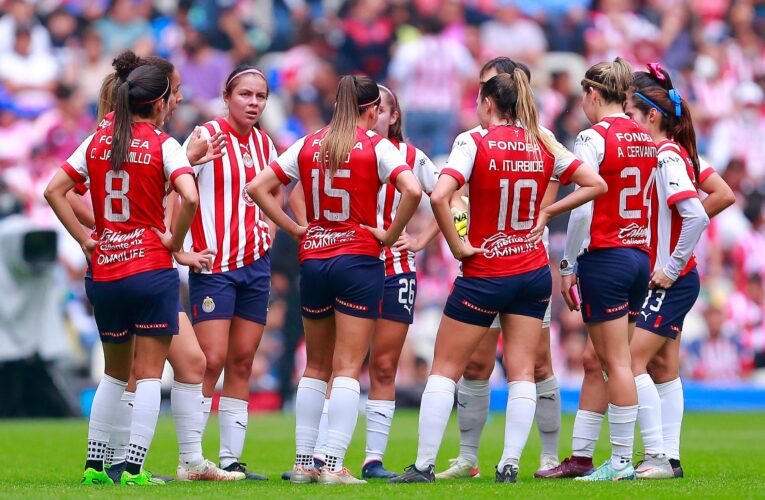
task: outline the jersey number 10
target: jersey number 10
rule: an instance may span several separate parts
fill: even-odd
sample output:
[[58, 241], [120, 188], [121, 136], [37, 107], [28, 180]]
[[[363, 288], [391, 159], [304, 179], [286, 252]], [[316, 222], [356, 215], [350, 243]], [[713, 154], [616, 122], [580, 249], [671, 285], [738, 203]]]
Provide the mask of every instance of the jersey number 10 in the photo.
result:
[[[513, 184], [513, 198], [510, 225], [513, 230], [518, 231], [523, 231], [532, 229], [535, 216], [535, 207], [538, 191], [538, 183], [533, 179], [520, 179]], [[497, 230], [505, 232], [510, 190], [510, 179], [500, 179], [500, 197]], [[524, 190], [529, 190], [528, 201], [529, 205], [528, 210], [528, 219], [524, 220], [519, 220], [520, 207]]]

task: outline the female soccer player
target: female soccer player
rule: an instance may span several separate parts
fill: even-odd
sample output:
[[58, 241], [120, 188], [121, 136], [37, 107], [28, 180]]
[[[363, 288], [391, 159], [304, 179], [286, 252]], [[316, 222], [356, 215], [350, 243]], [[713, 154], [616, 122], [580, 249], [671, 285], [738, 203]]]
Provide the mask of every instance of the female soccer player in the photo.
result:
[[[366, 407], [366, 456], [362, 471], [363, 478], [389, 478], [397, 476], [383, 467], [382, 460], [386, 449], [395, 407], [395, 379], [399, 359], [410, 324], [413, 322], [417, 281], [415, 263], [415, 253], [425, 247], [439, 232], [437, 224], [431, 224], [427, 230], [416, 238], [404, 232], [392, 247], [383, 249], [385, 261], [385, 281], [381, 312], [372, 337], [369, 367], [371, 386]], [[425, 193], [430, 194], [436, 183], [436, 168], [428, 157], [420, 150], [404, 141], [402, 130], [402, 113], [396, 95], [385, 86], [380, 85], [381, 99], [378, 117], [373, 129], [379, 136], [389, 139], [399, 150], [416, 177]], [[387, 230], [396, 214], [401, 197], [395, 186], [389, 183], [379, 191], [377, 225]]]
[[[434, 363], [421, 402], [417, 462], [390, 482], [433, 482], [435, 458], [453, 405], [456, 382], [462, 375], [473, 351], [479, 344], [497, 314], [501, 315], [509, 388], [504, 453], [497, 468], [496, 481], [515, 482], [521, 453], [531, 427], [536, 405], [536, 388], [533, 382], [535, 352], [541, 332], [541, 324], [551, 293], [551, 280], [546, 251], [538, 243], [549, 218], [580, 205], [605, 192], [607, 188], [603, 180], [579, 161], [546, 133], [539, 130], [536, 106], [527, 75], [518, 67], [512, 74], [496, 75], [483, 85], [479, 94], [478, 115], [482, 130], [463, 132], [456, 138], [453, 149], [431, 197], [434, 214], [454, 256], [462, 261], [463, 277], [458, 277], [446, 305], [436, 341]], [[455, 191], [469, 182], [471, 198], [469, 219], [472, 223], [465, 242], [460, 239], [453, 223], [449, 202]], [[558, 202], [540, 211], [541, 196], [554, 174], [565, 184], [571, 179], [582, 187]]]
[[[679, 459], [679, 442], [682, 413], [682, 388], [679, 376], [679, 345], [684, 319], [697, 299], [700, 283], [693, 250], [709, 221], [709, 217], [698, 195], [698, 180], [702, 178], [701, 165], [697, 154], [695, 132], [688, 106], [672, 83], [670, 75], [657, 64], [649, 65], [650, 72], [636, 72], [626, 111], [649, 132], [658, 146], [659, 158], [651, 215], [651, 243], [653, 271], [649, 290], [642, 307], [636, 330], [631, 342], [632, 367], [637, 387], [640, 407], [638, 415], [646, 456], [635, 472], [638, 478], [663, 479], [682, 475]], [[667, 361], [660, 373], [648, 374], [648, 365], [658, 356]], [[674, 399], [674, 404], [664, 404], [665, 397]], [[704, 170], [705, 181], [710, 177], [709, 169]], [[664, 420], [665, 406], [670, 419]]]
[[[104, 470], [105, 451], [119, 402], [134, 363], [137, 384], [126, 466], [119, 481], [123, 484], [152, 485], [150, 474], [141, 469], [153, 437], [159, 411], [160, 379], [172, 337], [178, 333], [177, 305], [179, 289], [179, 276], [173, 265], [171, 252], [179, 251], [198, 205], [198, 197], [192, 176], [193, 172], [181, 147], [176, 141], [158, 130], [166, 116], [171, 90], [171, 80], [157, 67], [145, 66], [133, 71], [119, 87], [113, 124], [88, 137], [56, 174], [46, 189], [46, 199], [71, 235], [79, 242], [93, 266], [93, 288], [94, 310], [104, 348], [105, 374], [97, 389], [89, 423], [88, 456], [82, 482], [92, 484], [114, 483]], [[98, 241], [93, 240], [78, 222], [65, 196], [76, 184], [90, 179]], [[166, 185], [171, 182], [183, 201], [172, 234], [165, 232]]]
[[[244, 473], [223, 471], [202, 456], [202, 383], [205, 365], [205, 359], [187, 315], [179, 303], [179, 334], [171, 344], [167, 359], [173, 369], [174, 381], [171, 396], [171, 411], [175, 420], [179, 446], [179, 464], [175, 474], [179, 480], [233, 480], [244, 479]], [[144, 65], [156, 66], [171, 82], [171, 91], [165, 121], [169, 120], [176, 108], [184, 100], [180, 90], [180, 74], [168, 60], [153, 56], [140, 58], [130, 51], [125, 51], [114, 60], [115, 72], [106, 77], [101, 89], [99, 113], [101, 117], [99, 128], [104, 128], [113, 121], [114, 110], [108, 107], [113, 105], [117, 88], [135, 68]], [[118, 480], [124, 468], [131, 423], [135, 386], [135, 377], [131, 375], [120, 402], [106, 454], [105, 464], [112, 479]], [[218, 136], [206, 141], [197, 130], [185, 151], [191, 164], [202, 163], [222, 155], [223, 136]], [[80, 222], [90, 229], [95, 225], [93, 213], [74, 193], [84, 194], [88, 187], [84, 184], [79, 184], [66, 195]], [[190, 252], [173, 253], [176, 261], [197, 270], [210, 266], [214, 251], [208, 249], [200, 253]], [[177, 193], [173, 192], [168, 196], [166, 226], [172, 226], [172, 216], [177, 214]], [[92, 304], [92, 279], [90, 269], [85, 279], [86, 293]], [[157, 479], [163, 476], [153, 476]]]
[[273, 141], [255, 126], [267, 103], [269, 89], [263, 72], [250, 65], [239, 65], [226, 79], [223, 95], [228, 113], [201, 126], [203, 139], [223, 133], [226, 138], [226, 154], [220, 158], [194, 167], [200, 195], [200, 208], [191, 229], [193, 251], [200, 252], [212, 247], [216, 252], [211, 268], [189, 275], [189, 286], [194, 328], [207, 361], [204, 385], [204, 424], [209, 416], [215, 386], [224, 368], [225, 372], [219, 407], [220, 437], [220, 465], [224, 470], [245, 472], [247, 479], [263, 480], [268, 478], [248, 471], [240, 460], [245, 441], [248, 419], [249, 382], [254, 356], [262, 336], [267, 316], [270, 287], [270, 256], [271, 239], [267, 224], [260, 209], [246, 192], [246, 186], [261, 173], [276, 156]]
[[[607, 380], [602, 397], [608, 396], [612, 451], [612, 458], [585, 479], [590, 480], [634, 479], [632, 461], [634, 426], [637, 415], [637, 395], [630, 369], [629, 336], [647, 288], [649, 273], [649, 261], [647, 243], [648, 208], [646, 203], [649, 182], [656, 165], [656, 149], [651, 138], [642, 127], [623, 113], [623, 104], [633, 75], [629, 64], [617, 57], [613, 62], [596, 64], [587, 71], [583, 80], [583, 108], [593, 127], [579, 134], [575, 148], [577, 156], [594, 165], [609, 185], [608, 194], [574, 211], [569, 222], [564, 257], [561, 263], [561, 290], [568, 307], [573, 310], [579, 308], [571, 296], [578, 277], [582, 300], [581, 309], [594, 350]], [[570, 468], [570, 460], [540, 475], [542, 477], [559, 477]], [[578, 261], [577, 275], [573, 275], [574, 263]]]
[[[463, 375], [458, 384], [458, 404], [457, 409], [460, 433], [460, 452], [457, 458], [450, 460], [450, 468], [436, 475], [436, 479], [453, 479], [479, 476], [478, 455], [481, 434], [489, 415], [490, 395], [489, 379], [495, 365], [497, 345], [500, 332], [500, 323], [498, 315], [478, 347], [474, 351]], [[550, 330], [551, 308], [549, 303], [542, 324], [542, 335], [537, 350], [534, 372], [537, 392], [536, 419], [542, 445], [539, 472], [558, 466], [558, 441], [561, 418], [560, 387], [553, 373], [550, 352]], [[486, 63], [481, 70], [479, 80], [480, 86], [497, 74], [511, 74], [516, 67], [522, 69], [530, 80], [530, 71], [524, 64], [513, 61], [506, 57], [498, 57]], [[542, 201], [541, 208], [545, 208], [556, 200], [559, 183], [552, 177]], [[452, 198], [452, 207], [456, 212], [459, 219], [464, 212], [466, 221], [467, 208], [458, 195]], [[547, 249], [547, 230], [542, 238]], [[455, 194], [460, 195], [464, 191], [464, 187]], [[467, 230], [466, 224], [463, 231]]]
[[[339, 83], [335, 111], [328, 127], [297, 141], [248, 187], [248, 192], [268, 216], [281, 228], [300, 240], [301, 304], [306, 337], [307, 365], [296, 394], [296, 459], [291, 478], [294, 483], [357, 484], [366, 482], [355, 478], [342, 464], [356, 424], [359, 393], [358, 377], [372, 337], [383, 297], [384, 265], [380, 258], [381, 246], [394, 245], [421, 199], [421, 189], [411, 169], [395, 146], [371, 130], [377, 121], [380, 91], [374, 80], [364, 76], [344, 76]], [[287, 184], [299, 179], [304, 188], [309, 225], [306, 229], [289, 218], [271, 193], [281, 183]], [[334, 375], [328, 412], [329, 418], [326, 462], [319, 473], [313, 468], [313, 454], [329, 377]], [[377, 198], [381, 184], [392, 183], [401, 194], [398, 210], [387, 228], [376, 228]]]

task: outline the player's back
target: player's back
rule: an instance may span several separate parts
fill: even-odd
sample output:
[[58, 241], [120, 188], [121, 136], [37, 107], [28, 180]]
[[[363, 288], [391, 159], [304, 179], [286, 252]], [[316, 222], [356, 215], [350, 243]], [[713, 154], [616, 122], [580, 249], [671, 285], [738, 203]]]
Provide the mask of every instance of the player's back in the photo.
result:
[[649, 215], [647, 189], [657, 165], [657, 148], [651, 137], [637, 122], [625, 116], [611, 116], [594, 125], [591, 130], [603, 137], [605, 147], [602, 161], [599, 167], [599, 173], [609, 187], [608, 192], [594, 200], [590, 237], [589, 250], [620, 247], [633, 247], [648, 251], [647, 244], [648, 219]]

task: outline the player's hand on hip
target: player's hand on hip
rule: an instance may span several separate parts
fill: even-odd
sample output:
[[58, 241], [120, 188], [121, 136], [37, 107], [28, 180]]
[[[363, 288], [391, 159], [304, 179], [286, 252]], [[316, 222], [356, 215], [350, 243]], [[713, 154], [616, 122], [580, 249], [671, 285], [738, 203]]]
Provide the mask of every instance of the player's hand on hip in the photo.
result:
[[530, 231], [527, 238], [529, 242], [533, 243], [537, 243], [541, 241], [544, 233], [545, 228], [550, 218], [545, 210], [541, 210], [537, 218], [537, 223], [535, 227]]
[[157, 228], [151, 227], [152, 231], [157, 235], [161, 242], [164, 247], [171, 252], [175, 252], [175, 248], [173, 248], [172, 234], [169, 229], [166, 229], [165, 232], [160, 232]]
[[205, 270], [211, 270], [215, 255], [217, 253], [215, 249], [208, 248], [200, 252], [175, 252], [173, 255], [175, 259], [179, 264], [187, 266], [195, 272], [201, 272]]
[[402, 251], [406, 250], [414, 252], [417, 252], [422, 249], [422, 246], [418, 240], [410, 235], [404, 230], [396, 242], [392, 245], [392, 249], [398, 251]]
[[81, 244], [81, 248], [86, 257], [88, 261], [92, 261], [92, 255], [97, 245], [97, 242], [91, 238], [89, 238]]
[[652, 274], [649, 284], [649, 288], [654, 289], [668, 289], [673, 285], [675, 281], [666, 276], [663, 269], [656, 269]]
[[368, 226], [362, 224], [360, 227], [367, 230], [384, 246], [389, 247], [393, 245], [396, 241], [390, 241], [390, 236], [387, 231], [381, 228]]

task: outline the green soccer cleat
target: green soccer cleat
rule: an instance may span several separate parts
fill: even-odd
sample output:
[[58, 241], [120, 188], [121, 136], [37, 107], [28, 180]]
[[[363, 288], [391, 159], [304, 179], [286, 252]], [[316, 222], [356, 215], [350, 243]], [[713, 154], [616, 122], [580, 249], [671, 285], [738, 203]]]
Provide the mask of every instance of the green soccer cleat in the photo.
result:
[[122, 485], [137, 486], [151, 486], [164, 485], [165, 481], [155, 477], [147, 470], [143, 469], [140, 473], [133, 475], [124, 470], [121, 476], [120, 483]]
[[81, 480], [81, 484], [102, 485], [113, 485], [114, 481], [107, 475], [106, 471], [98, 471], [92, 468], [87, 468], [84, 472]]
[[609, 481], [632, 480], [636, 479], [635, 469], [631, 463], [618, 470], [613, 468], [610, 460], [608, 460], [599, 467], [587, 475], [574, 478], [575, 481]]

